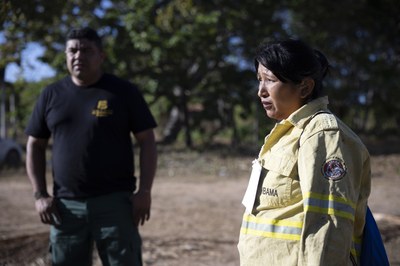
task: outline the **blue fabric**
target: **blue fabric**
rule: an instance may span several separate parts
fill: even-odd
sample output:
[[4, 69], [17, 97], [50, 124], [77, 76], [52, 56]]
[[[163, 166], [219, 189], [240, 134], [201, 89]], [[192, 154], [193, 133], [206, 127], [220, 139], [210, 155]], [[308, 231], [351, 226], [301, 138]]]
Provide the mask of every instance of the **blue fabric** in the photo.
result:
[[382, 239], [380, 233], [379, 229], [373, 216], [368, 206], [367, 208], [366, 219], [366, 223], [364, 228], [364, 232], [362, 244], [361, 257], [361, 266], [383, 266], [390, 265], [388, 259]]

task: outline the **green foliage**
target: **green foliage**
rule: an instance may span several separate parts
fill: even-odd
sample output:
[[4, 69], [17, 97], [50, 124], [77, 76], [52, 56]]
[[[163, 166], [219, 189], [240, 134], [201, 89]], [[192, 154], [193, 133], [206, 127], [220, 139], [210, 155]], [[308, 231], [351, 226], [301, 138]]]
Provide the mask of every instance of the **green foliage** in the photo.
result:
[[[97, 29], [104, 39], [104, 48], [108, 56], [105, 69], [137, 84], [143, 91], [160, 124], [160, 138], [171, 108], [178, 107], [181, 113], [181, 122], [186, 130], [185, 135], [179, 135], [189, 146], [193, 135], [195, 145], [214, 141], [226, 137], [232, 143], [262, 140], [273, 121], [268, 120], [259, 106], [256, 97], [256, 82], [252, 61], [255, 48], [264, 39], [299, 37], [325, 52], [333, 68], [326, 86], [333, 108], [350, 126], [359, 131], [374, 132], [397, 129], [400, 122], [399, 58], [400, 38], [398, 34], [400, 25], [398, 13], [400, 8], [396, 0], [323, 1], [319, 0], [250, 1], [212, 0], [208, 1], [188, 0], [142, 0], [84, 1], [6, 0], [0, 5], [1, 11], [0, 22], [7, 42], [0, 44], [0, 70], [11, 62], [20, 63], [21, 52], [28, 42], [34, 41], [46, 47], [46, 52], [42, 59], [53, 67], [59, 77], [66, 74], [64, 51], [65, 35], [71, 27], [88, 25]], [[31, 101], [48, 80], [37, 84], [25, 84], [19, 91], [23, 113], [27, 116]], [[25, 117], [20, 122], [27, 122]]]
[[328, 93], [334, 101], [335, 109], [339, 110], [341, 116], [347, 119], [350, 125], [362, 132], [372, 128], [376, 134], [383, 129], [382, 117], [386, 120], [395, 120], [399, 122], [391, 124], [397, 129], [399, 124], [400, 98], [399, 82], [399, 52], [400, 36], [394, 33], [400, 31], [399, 4], [393, 0], [384, 0], [374, 1], [366, 0], [350, 1], [292, 0], [289, 8], [297, 12], [292, 12], [293, 18], [293, 23], [290, 28], [300, 36], [318, 47], [326, 53], [336, 71], [333, 84], [338, 84], [338, 86], [332, 86]]

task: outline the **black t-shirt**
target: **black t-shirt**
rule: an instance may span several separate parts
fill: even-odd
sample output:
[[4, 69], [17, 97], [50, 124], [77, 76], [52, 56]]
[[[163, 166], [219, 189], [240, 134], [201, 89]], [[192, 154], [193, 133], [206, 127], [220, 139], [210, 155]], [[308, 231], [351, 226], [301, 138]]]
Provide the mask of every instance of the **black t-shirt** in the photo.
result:
[[136, 133], [156, 127], [156, 123], [143, 97], [137, 88], [130, 83], [109, 74], [104, 74], [98, 82], [88, 87], [80, 87], [75, 85], [69, 76], [46, 87], [39, 97], [26, 130], [28, 135], [38, 138], [53, 138], [52, 161], [54, 184], [53, 195], [57, 197], [74, 198], [85, 198], [120, 191], [133, 191], [135, 187], [133, 151], [133, 145], [131, 139], [131, 133]]

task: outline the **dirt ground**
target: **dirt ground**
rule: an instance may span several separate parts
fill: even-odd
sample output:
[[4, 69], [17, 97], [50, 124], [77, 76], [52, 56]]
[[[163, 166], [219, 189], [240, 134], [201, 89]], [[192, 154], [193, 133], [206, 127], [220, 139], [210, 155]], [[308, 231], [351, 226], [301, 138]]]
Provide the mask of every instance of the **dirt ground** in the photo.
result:
[[[235, 266], [240, 263], [236, 247], [243, 209], [241, 200], [246, 187], [252, 156], [228, 157], [211, 153], [187, 152], [164, 152], [160, 157], [159, 170], [154, 184], [151, 220], [140, 229], [143, 240], [143, 258], [146, 266]], [[0, 207], [1, 211], [0, 226], [0, 266], [23, 265], [49, 265], [47, 252], [48, 246], [48, 227], [41, 224], [34, 210], [31, 188], [23, 170], [0, 173]], [[400, 212], [398, 197], [400, 193], [400, 154], [372, 157], [373, 188], [369, 203], [381, 230], [391, 265], [400, 265]], [[98, 259], [94, 254], [95, 265], [101, 265]]]

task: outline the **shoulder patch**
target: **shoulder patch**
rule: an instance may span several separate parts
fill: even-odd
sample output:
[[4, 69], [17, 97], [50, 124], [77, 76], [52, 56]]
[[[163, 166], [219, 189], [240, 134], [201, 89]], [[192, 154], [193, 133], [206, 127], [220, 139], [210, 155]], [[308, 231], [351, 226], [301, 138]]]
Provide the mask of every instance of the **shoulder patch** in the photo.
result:
[[341, 159], [334, 157], [335, 158], [330, 158], [326, 160], [322, 166], [321, 171], [324, 177], [329, 180], [336, 181], [342, 179], [345, 175], [347, 171], [345, 164]]

